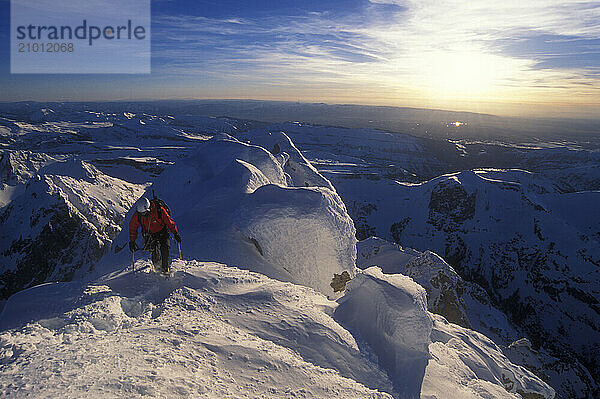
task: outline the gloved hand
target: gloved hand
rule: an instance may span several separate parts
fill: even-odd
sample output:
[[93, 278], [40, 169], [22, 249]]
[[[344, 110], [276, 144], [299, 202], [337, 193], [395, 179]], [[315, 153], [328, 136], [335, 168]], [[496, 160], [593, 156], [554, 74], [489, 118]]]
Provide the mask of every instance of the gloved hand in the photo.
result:
[[175, 233], [174, 234], [174, 239], [179, 243], [180, 243], [182, 239], [181, 238], [180, 234], [177, 232]]
[[136, 241], [130, 241], [129, 244], [129, 248], [131, 252], [134, 252], [139, 249], [135, 242]]

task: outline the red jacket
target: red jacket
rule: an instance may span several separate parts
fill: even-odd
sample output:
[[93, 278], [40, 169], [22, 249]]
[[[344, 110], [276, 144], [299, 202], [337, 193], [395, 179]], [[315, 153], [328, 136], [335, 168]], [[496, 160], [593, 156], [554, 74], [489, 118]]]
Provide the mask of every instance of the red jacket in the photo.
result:
[[137, 231], [139, 227], [142, 227], [142, 231], [147, 231], [151, 233], [157, 233], [164, 229], [166, 225], [173, 234], [177, 234], [177, 228], [175, 223], [162, 206], [160, 206], [158, 210], [155, 203], [151, 202], [150, 212], [145, 215], [140, 214], [136, 211], [132, 217], [129, 226], [130, 241], [135, 241], [137, 237]]

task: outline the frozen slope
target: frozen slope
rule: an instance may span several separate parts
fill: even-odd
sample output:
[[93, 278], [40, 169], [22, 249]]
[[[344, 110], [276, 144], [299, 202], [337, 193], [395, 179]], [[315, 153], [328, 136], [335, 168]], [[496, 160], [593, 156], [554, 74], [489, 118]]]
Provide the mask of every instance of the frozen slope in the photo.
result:
[[[303, 180], [300, 187], [294, 187], [294, 179], [284, 171], [289, 154], [285, 152], [279, 153], [284, 157], [276, 157], [262, 147], [244, 143], [229, 136], [219, 136], [210, 140], [198, 148], [196, 152], [159, 176], [146, 193], [151, 197], [153, 191], [168, 203], [183, 238], [182, 249], [185, 257], [202, 260], [207, 259], [259, 272], [275, 278], [309, 286], [326, 295], [333, 295], [333, 289], [329, 285], [334, 274], [346, 270], [353, 276], [356, 256], [354, 226], [341, 200], [325, 179], [307, 165], [297, 164], [297, 172], [312, 176], [325, 186], [306, 187]], [[128, 253], [107, 257], [104, 261], [104, 271], [127, 262]], [[123, 231], [116, 240], [118, 245], [128, 242], [128, 231]], [[126, 217], [128, 221], [133, 213], [133, 208]]]
[[[278, 281], [259, 274], [211, 262], [176, 261], [174, 277], [166, 279], [149, 272], [148, 261], [138, 261], [136, 272], [120, 271], [86, 283], [78, 282], [46, 284], [22, 292], [10, 298], [0, 318], [0, 394], [12, 397], [124, 397], [283, 398], [296, 397], [319, 398], [452, 397], [458, 391], [465, 398], [517, 398], [518, 390], [551, 398], [553, 391], [525, 370], [511, 364], [488, 339], [428, 314], [423, 307], [423, 289], [404, 276], [385, 276], [375, 270], [359, 278], [341, 305], [306, 287]], [[362, 297], [378, 293], [387, 299], [373, 309], [371, 300], [363, 302]], [[381, 355], [382, 350], [393, 354], [394, 369]], [[382, 334], [387, 336], [386, 340], [374, 345]], [[415, 373], [410, 366], [420, 364]], [[380, 353], [379, 363], [373, 353]], [[422, 377], [423, 390], [419, 395]]]
[[552, 386], [562, 398], [592, 397], [595, 387], [593, 379], [582, 365], [573, 358], [557, 358], [544, 349], [534, 350], [520, 327], [511, 323], [507, 316], [496, 307], [484, 289], [477, 284], [463, 280], [451, 266], [438, 255], [430, 251], [421, 252], [408, 248], [404, 248], [376, 237], [372, 237], [357, 243], [357, 267], [365, 269], [373, 265], [380, 266], [384, 273], [394, 274], [399, 273], [410, 277], [427, 291], [427, 307], [430, 312], [444, 316], [447, 320], [469, 329], [479, 332], [492, 339], [514, 363], [521, 365], [534, 372]]
[[[112, 397], [291, 397], [348, 398], [391, 397], [404, 398], [440, 396], [437, 386], [466, 398], [497, 397], [516, 398], [519, 391], [551, 399], [555, 392], [528, 371], [510, 363], [488, 339], [436, 318], [426, 310], [425, 290], [408, 277], [399, 274], [387, 275], [375, 267], [361, 273], [349, 284], [347, 293], [336, 302], [329, 283], [334, 273], [345, 271], [355, 275], [356, 244], [354, 227], [339, 196], [327, 186], [296, 187], [294, 177], [285, 171], [287, 156], [278, 157], [265, 149], [223, 135], [207, 142], [190, 157], [165, 171], [150, 188], [169, 203], [184, 239], [184, 260], [173, 261], [174, 276], [168, 279], [151, 273], [147, 256], [138, 254], [135, 273], [128, 269], [131, 259], [127, 250], [105, 256], [92, 277], [67, 283], [48, 283], [15, 294], [8, 300], [0, 317], [0, 392], [9, 396]], [[315, 171], [298, 161], [294, 168], [306, 168], [295, 176], [310, 176]], [[123, 230], [115, 242], [126, 243], [128, 233]]]
[[[23, 328], [0, 334], [1, 361], [0, 392], [11, 397], [199, 397], [222, 398], [264, 397], [359, 397], [382, 398], [391, 396], [365, 387], [370, 385], [385, 389], [389, 383], [384, 373], [360, 353], [353, 337], [330, 317], [335, 304], [305, 288], [272, 280], [260, 275], [213, 263], [179, 262], [174, 278], [167, 280], [147, 271], [148, 265], [141, 262], [138, 266], [147, 268], [134, 273], [117, 273], [87, 285], [73, 283], [57, 284], [23, 292], [9, 301], [0, 322], [3, 327], [17, 324], [41, 301], [48, 303], [52, 311]], [[52, 290], [59, 291], [75, 298], [47, 295]]]
[[[355, 276], [355, 230], [342, 201], [326, 179], [316, 172], [289, 140], [267, 149], [222, 135], [211, 140], [159, 176], [147, 193], [154, 191], [169, 203], [184, 239], [182, 252], [187, 260], [174, 262], [174, 276], [168, 280], [150, 273], [146, 254], [137, 254], [136, 272], [125, 271], [132, 261], [127, 250], [104, 257], [95, 274], [77, 282], [44, 284], [15, 294], [9, 299], [0, 318], [0, 390], [8, 396], [47, 396], [266, 397], [427, 397], [460, 391], [462, 397], [517, 397], [518, 393], [553, 398], [553, 390], [527, 371], [510, 363], [488, 339], [428, 314], [424, 289], [403, 275], [386, 275], [375, 268], [359, 273], [339, 303], [328, 300], [336, 296], [329, 285], [333, 274], [346, 271]], [[81, 182], [93, 182], [97, 172], [82, 161], [69, 177], [56, 180], [77, 211], [88, 216], [91, 226], [102, 220], [85, 212], [111, 200], [95, 185], [80, 187]], [[78, 256], [89, 254], [88, 248], [76, 248], [63, 254]], [[42, 175], [46, 178], [60, 174], [62, 168], [47, 168]], [[123, 231], [115, 243], [126, 244], [127, 232]], [[272, 134], [260, 143], [269, 147]]]
[[133, 184], [103, 174], [93, 166], [83, 161], [71, 160], [51, 163], [39, 169], [36, 175], [25, 184], [14, 186], [11, 197], [0, 211], [0, 298], [4, 299], [22, 289], [47, 281], [66, 281], [89, 272], [97, 261], [107, 252], [113, 239], [121, 229], [123, 215], [143, 192], [143, 186]]
[[[554, 356], [568, 360], [575, 357], [587, 368], [597, 381], [599, 375], [598, 356], [600, 349], [600, 292], [598, 288], [600, 259], [597, 204], [600, 197], [600, 192], [562, 193], [552, 181], [535, 174], [520, 170], [494, 170], [486, 169], [443, 175], [422, 184], [412, 184], [361, 180], [336, 186], [361, 230], [421, 251], [434, 251], [443, 257], [460, 276], [483, 287], [497, 307], [525, 332], [535, 348], [542, 347], [552, 351]], [[592, 393], [597, 386], [592, 379], [590, 387]]]

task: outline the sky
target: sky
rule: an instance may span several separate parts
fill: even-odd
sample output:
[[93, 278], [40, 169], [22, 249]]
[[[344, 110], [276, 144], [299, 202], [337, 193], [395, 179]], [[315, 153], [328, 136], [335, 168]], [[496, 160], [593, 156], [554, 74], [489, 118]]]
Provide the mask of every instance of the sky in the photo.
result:
[[152, 72], [148, 74], [122, 74], [10, 75], [10, 1], [0, 0], [0, 101], [38, 100], [43, 101], [78, 101], [215, 98], [254, 99], [418, 107], [492, 113], [502, 115], [593, 117], [600, 115], [600, 2], [581, 0], [478, 0], [278, 0], [233, 1], [229, 0], [188, 1], [162, 0], [152, 1]]

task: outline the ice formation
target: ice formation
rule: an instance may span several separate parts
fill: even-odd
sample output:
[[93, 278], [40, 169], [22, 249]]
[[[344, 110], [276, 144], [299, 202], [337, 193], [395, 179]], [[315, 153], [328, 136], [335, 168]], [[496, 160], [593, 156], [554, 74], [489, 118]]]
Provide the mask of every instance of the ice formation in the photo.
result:
[[[356, 255], [354, 226], [341, 199], [328, 183], [318, 187], [307, 187], [302, 183], [301, 187], [293, 187], [293, 181], [284, 171], [287, 153], [283, 151], [276, 157], [262, 147], [244, 143], [225, 134], [212, 139], [198, 149], [193, 155], [167, 170], [157, 178], [146, 194], [156, 193], [169, 204], [184, 240], [183, 245], [185, 257], [196, 259], [209, 259], [252, 270], [277, 278], [311, 287], [326, 295], [334, 295], [329, 284], [334, 274], [346, 270], [353, 276]], [[308, 165], [297, 163], [295, 172], [327, 181]], [[115, 242], [125, 242], [128, 236], [124, 231]], [[119, 262], [125, 262], [122, 254]], [[133, 210], [126, 217], [131, 217]]]

